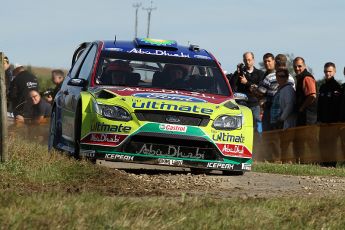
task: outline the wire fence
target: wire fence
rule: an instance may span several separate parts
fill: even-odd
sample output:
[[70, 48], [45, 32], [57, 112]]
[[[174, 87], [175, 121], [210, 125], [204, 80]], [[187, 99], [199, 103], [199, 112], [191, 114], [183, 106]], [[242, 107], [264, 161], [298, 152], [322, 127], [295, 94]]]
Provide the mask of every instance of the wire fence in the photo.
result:
[[298, 127], [285, 130], [270, 131], [255, 135], [254, 140], [254, 160], [259, 161], [290, 163], [311, 163], [334, 162], [345, 162], [345, 123], [332, 123], [330, 124], [322, 124], [311, 126]]

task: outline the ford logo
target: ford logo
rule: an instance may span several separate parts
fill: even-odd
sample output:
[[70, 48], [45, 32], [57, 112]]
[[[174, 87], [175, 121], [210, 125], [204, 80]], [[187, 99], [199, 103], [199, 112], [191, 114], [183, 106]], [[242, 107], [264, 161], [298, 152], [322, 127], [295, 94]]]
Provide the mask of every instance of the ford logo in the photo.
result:
[[176, 123], [180, 122], [180, 119], [176, 116], [171, 115], [167, 115], [165, 120], [170, 123]]
[[181, 95], [177, 94], [173, 94], [155, 93], [135, 93], [137, 94], [133, 94], [133, 96], [143, 98], [156, 99], [165, 100], [169, 100], [187, 102], [206, 102], [205, 100], [198, 98], [190, 96]]

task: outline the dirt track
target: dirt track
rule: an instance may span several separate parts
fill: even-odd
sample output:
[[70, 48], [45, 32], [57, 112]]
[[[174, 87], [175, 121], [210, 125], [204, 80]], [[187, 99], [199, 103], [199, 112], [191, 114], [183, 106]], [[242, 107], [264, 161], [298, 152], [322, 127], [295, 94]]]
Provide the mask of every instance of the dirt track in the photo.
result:
[[157, 169], [156, 166], [150, 166], [112, 163], [104, 162], [98, 162], [103, 165], [114, 168], [125, 170], [129, 177], [143, 182], [140, 189], [145, 189], [145, 193], [154, 195], [155, 194], [178, 196], [184, 193], [192, 195], [206, 195], [221, 197], [237, 197], [244, 199], [251, 197], [258, 198], [270, 197], [309, 196], [338, 195], [345, 193], [345, 178], [329, 177], [305, 176], [296, 176], [272, 174], [249, 172], [242, 176], [224, 176], [217, 172], [207, 175], [203, 174], [199, 175], [193, 175], [187, 170], [181, 170], [177, 171], [170, 168]]

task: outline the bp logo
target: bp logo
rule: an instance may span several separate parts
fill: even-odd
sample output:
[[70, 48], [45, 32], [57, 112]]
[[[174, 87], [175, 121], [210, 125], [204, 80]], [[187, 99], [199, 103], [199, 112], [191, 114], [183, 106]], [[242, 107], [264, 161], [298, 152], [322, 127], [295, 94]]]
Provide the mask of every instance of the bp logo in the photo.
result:
[[155, 99], [168, 100], [176, 101], [189, 102], [207, 102], [204, 100], [199, 98], [188, 96], [181, 95], [175, 94], [171, 94], [153, 93], [138, 93], [133, 95], [133, 96], [143, 98]]

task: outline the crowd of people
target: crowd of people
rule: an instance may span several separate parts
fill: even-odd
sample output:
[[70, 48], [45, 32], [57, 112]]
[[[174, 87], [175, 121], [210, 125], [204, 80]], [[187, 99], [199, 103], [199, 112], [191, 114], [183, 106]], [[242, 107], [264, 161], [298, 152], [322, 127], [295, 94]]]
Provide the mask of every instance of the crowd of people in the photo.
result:
[[262, 131], [267, 131], [279, 129], [285, 129], [300, 126], [311, 125], [319, 123], [332, 123], [345, 121], [345, 83], [341, 85], [335, 80], [336, 68], [335, 64], [331, 62], [324, 63], [324, 81], [318, 91], [315, 78], [308, 70], [304, 58], [300, 57], [296, 57], [293, 61], [293, 67], [296, 77], [292, 77], [288, 70], [288, 60], [286, 55], [280, 54], [275, 56], [270, 53], [266, 53], [263, 57], [263, 61], [265, 72], [258, 69], [254, 66], [255, 61], [253, 52], [247, 52], [243, 54], [243, 63], [237, 65], [237, 70], [229, 77], [231, 86], [233, 91], [243, 93], [248, 96], [247, 106], [253, 111], [254, 127], [258, 130], [258, 122], [262, 123]]
[[22, 65], [17, 64], [11, 65], [8, 57], [4, 57], [4, 62], [3, 64], [5, 72], [5, 77], [7, 100], [8, 114], [14, 118], [16, 123], [25, 123], [38, 124], [47, 123], [48, 118], [50, 117], [51, 109], [51, 104], [56, 94], [59, 90], [64, 79], [64, 72], [58, 69], [51, 71], [51, 78], [52, 82], [56, 87], [53, 89], [41, 89], [39, 85], [38, 79], [33, 73], [29, 71]]

